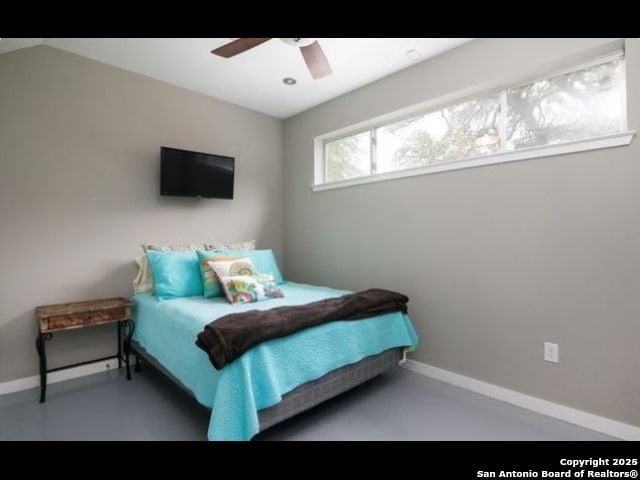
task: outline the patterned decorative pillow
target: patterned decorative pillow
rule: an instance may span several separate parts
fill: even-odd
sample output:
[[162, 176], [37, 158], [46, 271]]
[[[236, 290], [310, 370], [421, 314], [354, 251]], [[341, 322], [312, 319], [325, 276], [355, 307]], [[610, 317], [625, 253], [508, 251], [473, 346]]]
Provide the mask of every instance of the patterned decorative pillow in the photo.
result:
[[[149, 244], [140, 244], [145, 254], [148, 250], [157, 251], [190, 251], [219, 250], [255, 250], [255, 240], [251, 240], [244, 242], [239, 242], [226, 244], [201, 241], [177, 245]], [[145, 292], [155, 293], [153, 276], [146, 255], [136, 258], [135, 260], [139, 268], [136, 276], [132, 283], [133, 287], [134, 293]], [[216, 280], [215, 285], [218, 291], [217, 296], [222, 296], [222, 291], [218, 288]]]
[[205, 245], [205, 250], [211, 251], [212, 250], [255, 250], [256, 244], [255, 240], [245, 241], [247, 242], [225, 243], [211, 243]]
[[196, 242], [170, 246], [172, 245], [152, 244], [141, 244], [142, 249], [145, 253], [149, 250], [160, 251], [164, 252], [169, 251], [189, 251], [202, 250], [206, 249], [207, 242], [202, 241], [198, 241]]
[[206, 261], [209, 267], [214, 271], [216, 276], [219, 278], [223, 276], [233, 276], [256, 275], [258, 272], [253, 262], [249, 257], [233, 258], [214, 258]]
[[285, 283], [279, 268], [274, 254], [271, 249], [265, 249], [263, 250], [217, 250], [213, 251], [199, 252], [199, 256], [201, 256], [204, 261], [204, 257], [210, 258], [224, 256], [239, 258], [242, 257], [250, 257], [258, 272], [263, 273], [272, 273], [278, 285]]
[[216, 274], [212, 268], [208, 263], [208, 261], [216, 261], [233, 260], [240, 257], [225, 255], [225, 251], [219, 250], [214, 252], [202, 251], [197, 251], [201, 276], [203, 284], [203, 294], [205, 298], [211, 298], [224, 296], [224, 291], [223, 291]]
[[240, 275], [220, 276], [219, 278], [225, 293], [227, 300], [234, 305], [260, 301], [275, 298], [281, 298], [285, 296], [282, 291], [276, 287], [275, 281], [273, 275], [269, 274], [258, 274], [254, 275]]

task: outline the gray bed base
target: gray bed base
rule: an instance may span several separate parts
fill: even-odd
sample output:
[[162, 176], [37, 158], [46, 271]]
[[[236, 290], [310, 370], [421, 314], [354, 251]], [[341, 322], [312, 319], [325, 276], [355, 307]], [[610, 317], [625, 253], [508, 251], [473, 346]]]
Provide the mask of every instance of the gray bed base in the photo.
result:
[[[258, 411], [260, 431], [264, 430], [315, 406], [375, 377], [380, 374], [397, 366], [403, 355], [403, 347], [385, 350], [379, 354], [367, 357], [354, 364], [348, 365], [332, 371], [320, 378], [303, 384], [284, 395], [278, 404]], [[139, 359], [143, 359], [147, 363], [162, 373], [189, 395], [195, 399], [193, 392], [167, 370], [138, 343], [131, 340], [130, 352], [136, 356], [136, 371], [139, 371]]]

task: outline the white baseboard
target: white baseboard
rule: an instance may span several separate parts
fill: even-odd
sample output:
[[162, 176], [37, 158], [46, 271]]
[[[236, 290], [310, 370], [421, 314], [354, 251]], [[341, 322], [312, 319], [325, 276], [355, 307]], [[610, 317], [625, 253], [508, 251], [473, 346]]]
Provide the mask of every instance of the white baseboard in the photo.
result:
[[[51, 373], [47, 375], [47, 385], [71, 379], [102, 372], [108, 370], [117, 369], [117, 358], [105, 360]], [[40, 386], [40, 375], [33, 376], [0, 383], [0, 395], [16, 392], [29, 389], [35, 388]]]
[[622, 439], [636, 441], [640, 440], [640, 428], [632, 425], [627, 424], [572, 408], [478, 380], [416, 361], [408, 359], [402, 367], [419, 374], [505, 402], [570, 423]]

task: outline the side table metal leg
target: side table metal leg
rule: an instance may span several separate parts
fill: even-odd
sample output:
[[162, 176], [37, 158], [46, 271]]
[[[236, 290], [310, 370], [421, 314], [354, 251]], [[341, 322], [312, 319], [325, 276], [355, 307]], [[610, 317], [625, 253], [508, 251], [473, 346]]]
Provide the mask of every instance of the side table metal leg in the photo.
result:
[[39, 334], [36, 338], [36, 347], [39, 357], [40, 381], [41, 392], [40, 397], [40, 403], [44, 403], [46, 400], [47, 374], [47, 365], [46, 356], [45, 341], [51, 338], [52, 334], [48, 333], [43, 334]]
[[122, 331], [123, 325], [122, 327], [122, 322], [116, 322], [117, 332], [117, 349], [118, 365], [118, 369], [120, 369], [122, 365]]
[[130, 361], [130, 345], [133, 334], [135, 329], [135, 325], [132, 320], [128, 320], [123, 323], [126, 330], [126, 337], [124, 341], [124, 349], [125, 361], [127, 376], [127, 380], [131, 380]]

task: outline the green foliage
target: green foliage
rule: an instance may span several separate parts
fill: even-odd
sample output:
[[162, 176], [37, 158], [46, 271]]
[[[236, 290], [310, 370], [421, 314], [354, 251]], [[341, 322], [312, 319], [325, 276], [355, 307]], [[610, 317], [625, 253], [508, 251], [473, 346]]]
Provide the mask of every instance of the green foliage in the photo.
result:
[[429, 132], [428, 128], [413, 129], [410, 124], [405, 124], [403, 128], [395, 129], [394, 134], [402, 139], [402, 145], [395, 151], [392, 161], [399, 168], [403, 169], [424, 166], [446, 160], [450, 161], [485, 153], [489, 150], [497, 148], [497, 143], [491, 141], [487, 144], [484, 140], [488, 138], [497, 139], [498, 97], [492, 96], [452, 106], [439, 111], [421, 117], [417, 117], [412, 121], [422, 121], [428, 125], [437, 125], [444, 129], [444, 133], [438, 137]]
[[[446, 107], [440, 110], [395, 122], [377, 129], [378, 153], [378, 167], [381, 171], [409, 169], [515, 149], [588, 138], [620, 131], [620, 73], [623, 62], [616, 60], [588, 68], [549, 78], [476, 99]], [[369, 131], [326, 143], [325, 147], [326, 181], [333, 182], [369, 174]]]
[[618, 77], [616, 73], [620, 67], [621, 61], [615, 61], [544, 80], [507, 91], [507, 101], [509, 108], [507, 114], [507, 144], [509, 148], [514, 149], [586, 138], [619, 131], [619, 115], [609, 115], [613, 112], [601, 95], [618, 88]]
[[327, 143], [325, 155], [327, 168], [326, 177], [326, 181], [335, 181], [344, 180], [364, 175], [367, 173], [352, 160], [362, 154], [362, 150], [359, 144], [357, 136], [351, 136], [342, 139]]

